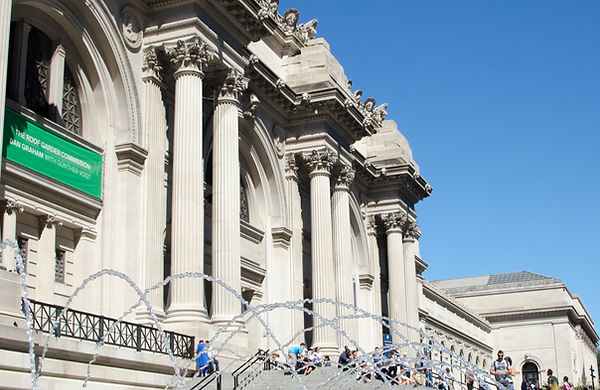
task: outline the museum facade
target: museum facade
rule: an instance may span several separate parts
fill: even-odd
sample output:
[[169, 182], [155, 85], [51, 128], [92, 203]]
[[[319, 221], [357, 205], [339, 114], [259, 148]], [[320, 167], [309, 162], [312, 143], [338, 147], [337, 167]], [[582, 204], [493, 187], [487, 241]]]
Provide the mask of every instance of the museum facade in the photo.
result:
[[[451, 363], [454, 354], [485, 368], [498, 345], [497, 318], [481, 310], [476, 300], [422, 279], [427, 263], [420, 258], [416, 204], [431, 194], [432, 188], [422, 176], [407, 141], [387, 114], [387, 106], [355, 89], [324, 38], [316, 38], [317, 19], [304, 22], [295, 8], [280, 13], [277, 0], [11, 0], [0, 4], [0, 121], [4, 123], [1, 182], [2, 239], [18, 243], [4, 251], [0, 265], [0, 345], [3, 363], [0, 369], [8, 387], [28, 388], [27, 326], [21, 301], [23, 276], [34, 317], [34, 343], [44, 345], [48, 333], [72, 332], [49, 343], [40, 380], [55, 386], [78, 387], [86, 377], [98, 386], [161, 387], [173, 379], [172, 356], [167, 356], [153, 327], [165, 328], [177, 359], [187, 359], [193, 340], [230, 335], [231, 348], [221, 353], [225, 359], [304, 340], [332, 355], [354, 340], [366, 352], [383, 343], [385, 333], [400, 343], [403, 323], [443, 342], [451, 353], [435, 357]], [[582, 303], [573, 313], [560, 318], [565, 330], [573, 328], [577, 365], [586, 364], [599, 339]], [[65, 303], [76, 312], [77, 331], [52, 328], [51, 316]], [[88, 376], [86, 363], [95, 356], [94, 344], [89, 342], [109, 328], [130, 336], [107, 342]], [[351, 304], [371, 314], [391, 318], [392, 330], [364, 317], [353, 321]], [[245, 301], [253, 308], [293, 301], [297, 307], [266, 310], [247, 321]], [[420, 342], [423, 336], [408, 331], [408, 341]], [[23, 274], [14, 259], [15, 251], [23, 258]], [[550, 361], [532, 358], [542, 371]], [[176, 277], [167, 285], [159, 285], [168, 276]], [[111, 274], [93, 275], [104, 269], [114, 270]], [[133, 308], [143, 294], [146, 302]], [[579, 368], [571, 373], [586, 376]]]

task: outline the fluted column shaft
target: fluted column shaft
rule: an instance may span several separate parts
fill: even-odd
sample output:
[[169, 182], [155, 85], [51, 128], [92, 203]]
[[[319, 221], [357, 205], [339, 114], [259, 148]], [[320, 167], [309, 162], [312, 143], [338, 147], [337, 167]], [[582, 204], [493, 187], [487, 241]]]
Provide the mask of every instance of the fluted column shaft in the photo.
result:
[[[202, 152], [203, 146], [202, 133], [203, 113], [202, 100], [203, 73], [198, 53], [201, 47], [197, 42], [186, 43], [179, 41], [176, 49], [172, 52], [173, 61], [178, 68], [174, 75], [175, 81], [175, 108], [174, 131], [172, 227], [171, 249], [172, 275], [187, 272], [204, 272], [204, 177]], [[171, 295], [171, 304], [167, 314], [169, 322], [201, 321], [206, 319], [203, 283], [196, 279], [183, 279], [172, 282]]]
[[[354, 266], [351, 243], [352, 235], [350, 221], [350, 209], [349, 205], [350, 199], [350, 191], [349, 186], [354, 177], [354, 172], [347, 167], [342, 169], [336, 180], [333, 195], [333, 250], [335, 270], [335, 275], [336, 297], [337, 301], [346, 304], [354, 304], [353, 276]], [[337, 323], [352, 339], [357, 340], [357, 320], [347, 319], [340, 319]], [[343, 307], [337, 306], [337, 317], [351, 314], [353, 311]], [[349, 342], [339, 334], [338, 341], [339, 346]]]
[[[290, 218], [290, 226], [292, 230], [292, 236], [290, 242], [291, 261], [290, 268], [292, 273], [291, 278], [292, 283], [291, 288], [291, 297], [294, 302], [303, 299], [303, 279], [302, 256], [302, 233], [303, 229], [302, 216], [301, 197], [299, 189], [298, 167], [295, 155], [287, 155], [285, 175], [287, 183], [288, 205]], [[295, 334], [300, 330], [304, 328], [304, 317], [302, 311], [291, 310], [292, 320], [292, 325], [291, 334]]]
[[[0, 5], [0, 123], [3, 129], [4, 119], [5, 103], [7, 80], [7, 71], [9, 42], [9, 38], [11, 15], [12, 1], [3, 1]], [[0, 156], [2, 152], [2, 145], [0, 145]]]
[[[404, 215], [398, 214], [389, 214], [384, 220], [386, 226], [387, 240], [388, 273], [389, 285], [389, 297], [388, 301], [389, 309], [389, 317], [393, 320], [406, 324], [408, 319], [405, 304], [405, 273], [403, 249], [403, 233], [402, 228]], [[398, 330], [401, 334], [406, 335], [406, 328], [401, 326], [392, 325], [392, 328]], [[392, 337], [393, 343], [402, 343], [401, 339], [397, 334], [393, 333]]]
[[[367, 237], [369, 252], [369, 256], [371, 263], [370, 269], [374, 278], [372, 290], [372, 302], [373, 308], [372, 313], [380, 317], [382, 313], [381, 290], [381, 274], [379, 254], [379, 247], [377, 239], [377, 228], [375, 220], [375, 216], [369, 216], [367, 220]], [[382, 328], [379, 324], [373, 321], [370, 321], [373, 327], [372, 338], [372, 348], [381, 344], [383, 339]]]
[[[239, 156], [239, 94], [245, 87], [242, 76], [239, 72], [231, 70], [218, 94], [214, 113], [213, 136], [213, 184], [212, 227], [212, 268], [214, 277], [226, 283], [239, 293], [241, 292], [240, 243], [240, 179]], [[235, 296], [218, 285], [213, 292], [212, 318], [213, 322], [225, 322], [230, 320], [241, 312], [241, 303]]]
[[[325, 298], [334, 299], [336, 295], [332, 240], [332, 221], [330, 187], [330, 172], [334, 158], [327, 152], [315, 152], [308, 157], [310, 184], [311, 230], [312, 278], [312, 291], [313, 299], [320, 299]], [[337, 352], [336, 331], [328, 325], [314, 330], [313, 345], [320, 346], [323, 354]], [[314, 303], [313, 310], [327, 319], [333, 320], [336, 315], [336, 307], [326, 303]], [[314, 320], [314, 326], [319, 326], [322, 321]]]
[[[164, 164], [166, 149], [166, 122], [165, 109], [162, 99], [160, 73], [161, 69], [158, 64], [156, 50], [150, 49], [145, 54], [143, 96], [144, 101], [143, 128], [146, 134], [146, 147], [148, 151], [144, 173], [145, 222], [144, 231], [145, 244], [144, 249], [144, 288], [150, 288], [163, 280], [164, 272], [164, 258], [163, 254], [164, 240], [164, 233], [166, 225], [166, 192], [164, 182]], [[151, 304], [156, 315], [160, 318], [164, 317], [163, 300], [163, 288], [158, 288], [149, 293], [147, 297]], [[151, 322], [149, 315], [145, 310], [140, 313], [140, 319], [145, 322]]]
[[[404, 265], [406, 281], [406, 305], [408, 324], [414, 328], [419, 329], [418, 298], [418, 287], [416, 275], [416, 270], [415, 255], [417, 255], [417, 238], [419, 234], [417, 226], [413, 221], [406, 224], [403, 245]], [[409, 331], [409, 340], [412, 342], [419, 342], [419, 334], [415, 331]]]

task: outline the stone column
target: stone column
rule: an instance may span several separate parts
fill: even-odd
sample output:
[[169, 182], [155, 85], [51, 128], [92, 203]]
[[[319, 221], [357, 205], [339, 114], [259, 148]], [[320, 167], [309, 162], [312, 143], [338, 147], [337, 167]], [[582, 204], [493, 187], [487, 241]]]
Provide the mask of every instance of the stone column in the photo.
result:
[[[348, 304], [354, 304], [354, 288], [353, 284], [354, 262], [352, 255], [352, 244], [351, 246], [352, 235], [350, 221], [350, 191], [349, 187], [354, 179], [354, 172], [350, 167], [344, 166], [336, 178], [333, 194], [333, 252], [335, 271], [336, 298], [338, 302]], [[347, 319], [339, 319], [338, 324], [353, 340], [357, 340], [357, 320]], [[338, 306], [336, 312], [338, 317], [354, 313], [354, 311], [343, 307]], [[346, 338], [339, 335], [338, 340], [338, 346], [350, 343]]]
[[[299, 189], [298, 167], [295, 154], [290, 154], [286, 156], [285, 167], [285, 176], [287, 184], [288, 205], [290, 218], [290, 227], [292, 231], [292, 236], [290, 242], [290, 256], [291, 262], [290, 266], [291, 274], [291, 300], [296, 301], [303, 299], [303, 277], [302, 254], [302, 233], [303, 229], [301, 201], [301, 197]], [[304, 317], [301, 311], [293, 310], [292, 315], [293, 319], [292, 324], [291, 334], [295, 334], [300, 330], [304, 328]], [[302, 335], [302, 342], [305, 335]]]
[[37, 287], [36, 288], [35, 299], [49, 303], [54, 303], [55, 264], [56, 260], [56, 227], [63, 225], [62, 221], [51, 215], [43, 215], [39, 217], [40, 229], [40, 234], [38, 250]]
[[[202, 153], [203, 147], [203, 100], [202, 96], [203, 78], [202, 65], [208, 58], [207, 46], [197, 40], [186, 41], [178, 41], [177, 46], [169, 52], [172, 62], [177, 68], [174, 74], [175, 82], [175, 109], [174, 132], [173, 174], [172, 229], [171, 247], [172, 275], [188, 272], [204, 272], [204, 178]], [[171, 291], [171, 304], [167, 312], [167, 321], [171, 323], [205, 321], [207, 317], [204, 301], [204, 289], [202, 280], [186, 278], [172, 282]]]
[[50, 114], [52, 118], [62, 124], [62, 109], [63, 99], [64, 79], [64, 75], [66, 51], [62, 45], [58, 44], [51, 58], [48, 71], [47, 100], [51, 111]]
[[[9, 37], [11, 17], [12, 1], [3, 1], [0, 5], [0, 126], [4, 129], [4, 121], [5, 101], [7, 88], [7, 74], [8, 70], [7, 66], [8, 62]], [[0, 143], [0, 157], [2, 154], [2, 143]]]
[[[336, 157], [329, 151], [314, 151], [305, 157], [310, 170], [310, 172], [311, 239], [312, 267], [312, 291], [313, 299], [320, 299], [325, 298], [334, 299], [336, 295], [335, 282], [335, 272], [333, 258], [332, 235], [332, 222], [330, 188], [330, 172]], [[338, 352], [336, 331], [328, 325], [314, 330], [313, 345], [321, 347], [323, 354], [333, 354]], [[313, 310], [329, 320], [334, 320], [336, 314], [336, 307], [327, 303], [314, 303]], [[321, 322], [315, 319], [313, 325], [318, 326]]]
[[[406, 305], [408, 324], [414, 328], [419, 329], [418, 296], [418, 289], [416, 273], [415, 255], [417, 255], [417, 239], [420, 235], [417, 224], [409, 220], [404, 226], [403, 252], [404, 258], [404, 266], [406, 282]], [[410, 330], [408, 339], [412, 342], [419, 342], [420, 338], [418, 332]]]
[[[381, 275], [379, 253], [379, 248], [377, 240], [377, 229], [376, 220], [374, 215], [367, 216], [367, 236], [369, 252], [369, 258], [371, 262], [370, 268], [373, 276], [374, 277], [372, 291], [372, 302], [373, 308], [372, 313], [380, 317], [382, 313], [381, 292]], [[378, 323], [371, 321], [373, 331], [372, 332], [373, 348], [380, 345], [383, 341], [383, 331], [382, 326]]]
[[[164, 279], [164, 259], [163, 252], [166, 223], [166, 203], [165, 176], [166, 130], [166, 119], [164, 106], [161, 93], [162, 84], [160, 74], [161, 68], [158, 62], [156, 48], [150, 48], [144, 53], [143, 78], [143, 130], [145, 134], [145, 145], [148, 152], [144, 173], [144, 214], [145, 222], [143, 228], [144, 236], [144, 251], [142, 257], [144, 261], [144, 288], [150, 288]], [[163, 287], [150, 292], [147, 297], [158, 319], [163, 319], [165, 315], [163, 305]], [[152, 323], [151, 317], [145, 307], [137, 314], [139, 320], [145, 323]]]
[[[213, 184], [212, 227], [212, 276], [226, 283], [236, 291], [241, 294], [240, 241], [240, 179], [239, 156], [239, 95], [247, 86], [247, 82], [239, 71], [231, 68], [224, 83], [218, 92], [214, 114], [213, 133]], [[216, 285], [213, 294], [212, 317], [213, 322], [222, 323], [230, 320], [241, 312], [241, 302], [230, 292]]]
[[[24, 207], [19, 203], [12, 200], [3, 200], [0, 206], [1, 212], [3, 213], [2, 230], [2, 241], [6, 240], [10, 240], [16, 243], [17, 241], [17, 212], [21, 213], [24, 211]], [[1, 255], [0, 268], [1, 269], [12, 271], [16, 270], [16, 262], [14, 249], [6, 247]]]
[[[393, 320], [406, 324], [408, 320], [405, 304], [405, 293], [406, 289], [405, 284], [405, 273], [403, 249], [403, 233], [402, 228], [406, 220], [406, 215], [403, 213], [393, 213], [385, 216], [384, 221], [386, 229], [387, 237], [388, 276], [389, 280], [389, 295], [388, 299], [389, 311], [389, 317]], [[397, 330], [402, 334], [406, 336], [406, 328], [402, 326], [392, 325], [392, 328]], [[394, 344], [403, 342], [397, 334], [393, 333], [392, 340]]]

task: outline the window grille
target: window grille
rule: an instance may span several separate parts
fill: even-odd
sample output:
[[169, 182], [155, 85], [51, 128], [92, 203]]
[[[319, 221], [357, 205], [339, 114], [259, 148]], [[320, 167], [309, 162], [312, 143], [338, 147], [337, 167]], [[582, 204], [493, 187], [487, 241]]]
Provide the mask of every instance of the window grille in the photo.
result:
[[40, 115], [48, 118], [48, 103], [46, 98], [48, 85], [48, 72], [51, 53], [51, 41], [46, 35], [33, 26], [29, 34], [25, 80], [25, 91], [24, 91], [26, 106]]
[[65, 280], [65, 255], [66, 255], [65, 251], [60, 249], [56, 249], [55, 264], [55, 282], [62, 283], [64, 284]]
[[62, 118], [66, 129], [76, 134], [80, 134], [81, 126], [80, 104], [75, 81], [68, 67], [65, 67], [63, 89]]
[[244, 185], [242, 181], [240, 184], [240, 219], [241, 219], [246, 222], [249, 222], [249, 209], [247, 193], [246, 187]]

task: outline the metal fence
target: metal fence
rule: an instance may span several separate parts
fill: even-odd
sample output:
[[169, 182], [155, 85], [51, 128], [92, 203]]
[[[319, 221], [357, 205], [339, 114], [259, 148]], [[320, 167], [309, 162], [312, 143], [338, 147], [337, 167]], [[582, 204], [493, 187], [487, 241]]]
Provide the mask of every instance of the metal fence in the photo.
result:
[[30, 300], [30, 308], [33, 318], [33, 326], [34, 330], [51, 333], [58, 337], [62, 336], [97, 342], [104, 338], [104, 344], [114, 345], [144, 351], [168, 354], [167, 345], [171, 350], [174, 356], [191, 359], [194, 355], [194, 337], [168, 331], [164, 331], [166, 338], [166, 344], [158, 329], [151, 327], [124, 321], [119, 322], [115, 319], [70, 309], [65, 312], [63, 307], [55, 305]]

